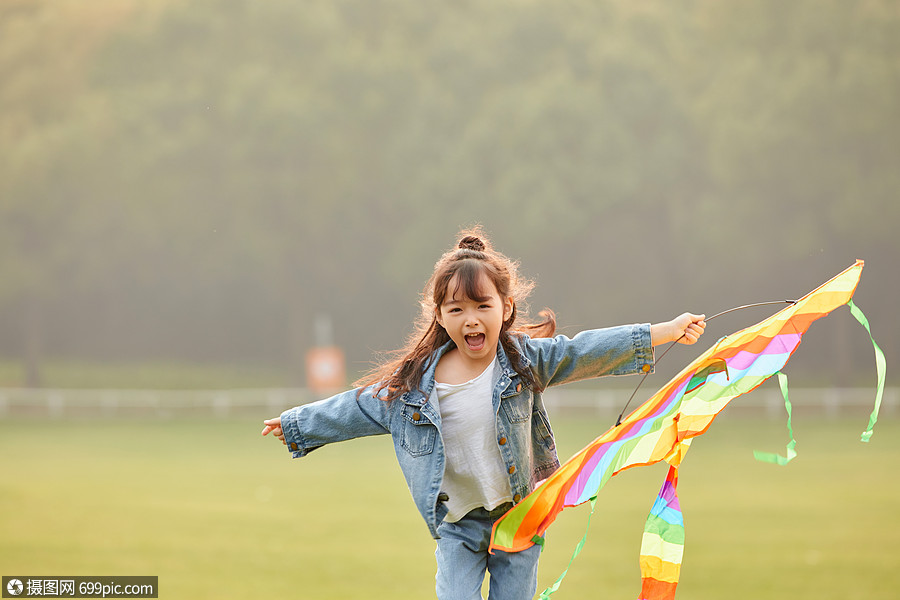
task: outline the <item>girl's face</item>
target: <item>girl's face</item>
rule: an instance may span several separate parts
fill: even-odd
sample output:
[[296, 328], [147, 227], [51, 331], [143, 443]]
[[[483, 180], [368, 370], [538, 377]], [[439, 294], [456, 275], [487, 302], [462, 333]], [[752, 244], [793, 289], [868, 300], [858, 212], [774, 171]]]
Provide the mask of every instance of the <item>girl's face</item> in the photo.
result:
[[501, 298], [494, 284], [486, 274], [481, 273], [478, 288], [480, 292], [476, 298], [468, 298], [459, 284], [457, 273], [449, 282], [447, 296], [437, 309], [436, 320], [447, 332], [456, 345], [462, 358], [472, 365], [485, 368], [492, 362], [496, 352], [502, 325], [512, 315], [513, 301], [511, 297]]

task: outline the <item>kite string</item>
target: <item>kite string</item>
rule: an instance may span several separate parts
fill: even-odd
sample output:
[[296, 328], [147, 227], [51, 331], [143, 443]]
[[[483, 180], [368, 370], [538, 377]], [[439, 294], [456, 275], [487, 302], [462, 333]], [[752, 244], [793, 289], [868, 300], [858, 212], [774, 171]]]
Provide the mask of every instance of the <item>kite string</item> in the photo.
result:
[[[772, 301], [748, 304], [739, 306], [719, 312], [703, 320], [707, 322], [723, 315], [745, 309], [762, 306], [781, 304], [796, 304], [797, 300], [781, 300], [779, 301]], [[649, 370], [640, 380], [617, 418], [615, 426], [618, 427], [621, 423], [623, 417], [631, 401], [633, 400], [641, 386], [649, 375]], [[686, 334], [682, 334], [679, 338], [670, 344], [655, 361], [657, 365], [662, 359]]]

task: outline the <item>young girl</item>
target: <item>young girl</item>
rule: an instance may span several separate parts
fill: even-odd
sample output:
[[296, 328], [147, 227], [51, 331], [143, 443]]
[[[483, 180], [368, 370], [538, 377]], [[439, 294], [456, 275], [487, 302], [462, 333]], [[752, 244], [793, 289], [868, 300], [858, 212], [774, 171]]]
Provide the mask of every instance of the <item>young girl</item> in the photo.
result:
[[286, 444], [296, 459], [326, 444], [375, 434], [390, 434], [411, 494], [437, 544], [436, 592], [440, 600], [480, 600], [485, 571], [490, 572], [490, 600], [527, 600], [536, 592], [539, 545], [518, 553], [487, 552], [493, 523], [559, 467], [554, 439], [541, 394], [546, 387], [592, 377], [649, 372], [653, 367], [653, 346], [676, 340], [686, 344], [695, 343], [705, 328], [704, 316], [685, 313], [670, 322], [616, 327], [582, 332], [572, 338], [554, 336], [556, 325], [552, 311], [542, 311], [540, 323], [521, 322], [517, 309], [534, 286], [517, 275], [517, 264], [492, 248], [478, 231], [464, 233], [457, 248], [443, 254], [425, 288], [417, 331], [397, 359], [384, 365], [355, 389], [331, 398], [285, 411], [279, 418], [266, 420], [262, 435], [272, 434]]

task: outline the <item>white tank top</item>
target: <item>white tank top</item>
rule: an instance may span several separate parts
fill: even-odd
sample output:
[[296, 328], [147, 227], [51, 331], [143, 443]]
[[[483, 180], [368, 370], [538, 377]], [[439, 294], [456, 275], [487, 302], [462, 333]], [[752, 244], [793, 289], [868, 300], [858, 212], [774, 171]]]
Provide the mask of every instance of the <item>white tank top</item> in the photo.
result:
[[511, 488], [498, 445], [494, 412], [492, 404], [492, 390], [493, 374], [498, 362], [496, 357], [491, 365], [476, 378], [461, 384], [436, 383], [435, 390], [438, 398], [446, 460], [442, 489], [449, 497], [447, 504], [449, 511], [445, 518], [446, 522], [456, 522], [473, 509], [482, 507], [491, 510], [512, 499]]

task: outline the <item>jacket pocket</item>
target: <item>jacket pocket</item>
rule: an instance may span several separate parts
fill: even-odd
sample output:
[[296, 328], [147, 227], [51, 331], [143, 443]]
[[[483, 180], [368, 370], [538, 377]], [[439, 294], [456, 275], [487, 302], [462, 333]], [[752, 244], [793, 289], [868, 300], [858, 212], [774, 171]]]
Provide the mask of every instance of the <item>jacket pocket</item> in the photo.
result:
[[508, 393], [501, 396], [501, 405], [510, 423], [526, 423], [531, 417], [533, 401], [531, 391], [520, 383]]
[[532, 415], [532, 430], [533, 442], [537, 445], [551, 451], [555, 449], [555, 442], [549, 420], [546, 414], [540, 410], [536, 410]]
[[433, 453], [436, 435], [436, 427], [421, 414], [421, 410], [414, 406], [405, 405], [401, 412], [401, 430], [399, 438], [400, 446], [413, 457], [424, 456]]

